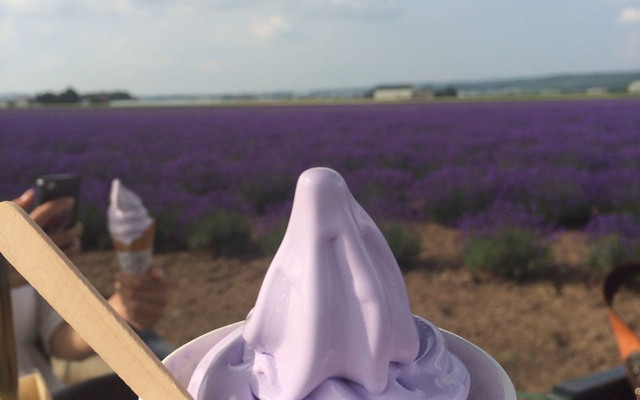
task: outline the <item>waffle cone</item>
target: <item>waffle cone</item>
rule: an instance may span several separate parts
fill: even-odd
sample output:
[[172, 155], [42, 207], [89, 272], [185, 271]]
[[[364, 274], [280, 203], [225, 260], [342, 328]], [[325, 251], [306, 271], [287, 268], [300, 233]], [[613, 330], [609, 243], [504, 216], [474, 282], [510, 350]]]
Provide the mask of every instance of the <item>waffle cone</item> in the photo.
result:
[[156, 223], [155, 218], [151, 225], [145, 230], [141, 236], [133, 241], [129, 244], [126, 244], [112, 237], [112, 240], [115, 250], [119, 252], [130, 252], [141, 251], [153, 248], [155, 232]]

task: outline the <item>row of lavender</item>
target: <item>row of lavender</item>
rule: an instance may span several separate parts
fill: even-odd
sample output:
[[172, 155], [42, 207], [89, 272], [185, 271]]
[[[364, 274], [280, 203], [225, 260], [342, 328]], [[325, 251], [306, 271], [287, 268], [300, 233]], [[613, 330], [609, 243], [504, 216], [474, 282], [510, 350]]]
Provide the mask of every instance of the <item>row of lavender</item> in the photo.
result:
[[[376, 220], [430, 220], [476, 228], [504, 219], [520, 218], [543, 227], [582, 227], [589, 223], [607, 231], [614, 219], [633, 223], [640, 212], [640, 99], [609, 100], [403, 104], [320, 106], [118, 109], [0, 110], [0, 198], [16, 196], [40, 174], [76, 171], [83, 176], [82, 204], [94, 230], [103, 226], [110, 180], [117, 177], [144, 197], [145, 202], [169, 229], [166, 237], [179, 243], [191, 225], [216, 212], [234, 212], [253, 217], [286, 217], [298, 174], [311, 166], [328, 166], [342, 173], [357, 198]], [[527, 217], [512, 217], [513, 209]]]

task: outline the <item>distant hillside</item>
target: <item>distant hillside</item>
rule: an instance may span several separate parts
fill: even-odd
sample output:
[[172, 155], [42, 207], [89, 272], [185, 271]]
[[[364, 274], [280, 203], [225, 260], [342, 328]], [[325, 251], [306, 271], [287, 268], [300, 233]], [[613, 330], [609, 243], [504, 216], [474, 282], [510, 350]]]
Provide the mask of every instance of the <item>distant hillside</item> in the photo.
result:
[[[630, 83], [640, 79], [640, 70], [632, 72], [604, 73], [587, 73], [583, 74], [573, 73], [536, 77], [528, 77], [508, 79], [480, 80], [466, 80], [443, 82], [402, 82], [402, 85], [414, 87], [415, 92], [430, 93], [437, 96], [468, 98], [477, 97], [533, 95], [580, 94], [627, 93]], [[266, 92], [214, 94], [175, 94], [132, 96], [126, 91], [100, 92], [85, 94], [75, 94], [77, 102], [92, 104], [109, 104], [113, 106], [161, 105], [204, 105], [239, 102], [252, 102], [315, 99], [356, 99], [370, 97], [374, 88], [381, 85], [366, 87], [351, 87], [302, 91], [289, 90]], [[14, 92], [12, 93], [0, 93], [0, 108], [13, 107], [29, 107], [35, 104], [55, 103], [55, 93], [46, 93], [35, 96], [25, 93]], [[390, 87], [399, 85], [387, 82]]]
[[[574, 74], [562, 74], [539, 77], [528, 77], [508, 79], [480, 80], [475, 81], [469, 80], [442, 82], [402, 82], [402, 85], [411, 85], [416, 89], [425, 87], [433, 90], [436, 96], [438, 92], [449, 91], [463, 97], [468, 96], [517, 95], [558, 94], [597, 93], [626, 93], [631, 82], [640, 79], [640, 71], [633, 72]], [[303, 97], [317, 98], [326, 97], [349, 98], [366, 97], [374, 87], [359, 87], [328, 90], [319, 90], [306, 93]], [[291, 97], [300, 97], [297, 93], [291, 92]], [[396, 86], [401, 84], [391, 85]]]
[[517, 94], [553, 92], [562, 93], [583, 93], [592, 88], [602, 88], [609, 92], [625, 92], [632, 81], [640, 79], [640, 71], [634, 72], [578, 74], [566, 74], [549, 76], [498, 80], [476, 81], [463, 81], [437, 85], [432, 86], [453, 86], [459, 90], [487, 93], [512, 92]]

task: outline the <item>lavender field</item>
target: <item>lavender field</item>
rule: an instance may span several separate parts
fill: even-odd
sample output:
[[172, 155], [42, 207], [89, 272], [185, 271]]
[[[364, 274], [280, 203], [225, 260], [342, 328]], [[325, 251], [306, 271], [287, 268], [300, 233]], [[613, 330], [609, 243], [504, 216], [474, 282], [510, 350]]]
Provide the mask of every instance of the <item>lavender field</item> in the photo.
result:
[[464, 225], [470, 222], [490, 224], [505, 218], [555, 228], [607, 227], [608, 221], [623, 220], [635, 227], [640, 213], [640, 99], [611, 100], [341, 105], [192, 108], [0, 110], [0, 199], [11, 199], [22, 193], [40, 174], [77, 172], [84, 178], [81, 201], [82, 217], [96, 246], [105, 235], [104, 214], [107, 206], [110, 181], [117, 177], [138, 193], [162, 225], [163, 239], [180, 247], [191, 225], [217, 212], [236, 213], [254, 221], [287, 218], [297, 177], [306, 167], [329, 166], [343, 174], [355, 196], [376, 220], [435, 221], [450, 225]]

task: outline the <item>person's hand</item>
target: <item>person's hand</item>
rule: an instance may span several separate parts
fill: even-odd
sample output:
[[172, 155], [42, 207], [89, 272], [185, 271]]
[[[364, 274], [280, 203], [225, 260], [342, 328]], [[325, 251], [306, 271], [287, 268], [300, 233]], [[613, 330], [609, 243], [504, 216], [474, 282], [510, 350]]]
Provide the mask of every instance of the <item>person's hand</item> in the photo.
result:
[[152, 327], [162, 316], [168, 300], [169, 288], [165, 277], [160, 267], [154, 265], [147, 272], [140, 274], [126, 273], [122, 272], [116, 275], [115, 292], [108, 301], [119, 315], [135, 329], [142, 330]]
[[[59, 215], [64, 212], [70, 211], [73, 207], [75, 200], [70, 197], [65, 197], [46, 202], [36, 207], [30, 214], [31, 217], [41, 228], [46, 229], [48, 224], [52, 221]], [[83, 232], [83, 227], [81, 223], [77, 223], [73, 227], [63, 231], [53, 233], [49, 235], [53, 242], [69, 257], [79, 254], [81, 251], [81, 236]], [[13, 200], [14, 203], [26, 210], [32, 205], [35, 199], [35, 190], [29, 189], [18, 198]]]

